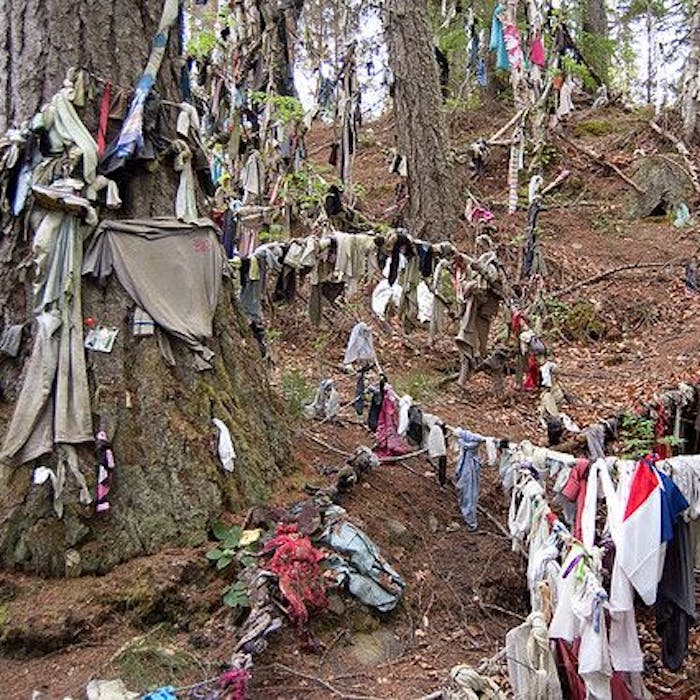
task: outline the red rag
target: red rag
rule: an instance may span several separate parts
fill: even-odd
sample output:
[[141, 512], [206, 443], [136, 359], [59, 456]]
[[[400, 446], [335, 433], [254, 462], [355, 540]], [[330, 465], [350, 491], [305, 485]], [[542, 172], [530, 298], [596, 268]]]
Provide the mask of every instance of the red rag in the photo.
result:
[[111, 98], [111, 83], [107, 80], [103, 93], [100, 106], [100, 113], [98, 130], [96, 142], [97, 142], [97, 147], [98, 157], [101, 158], [106, 149], [106, 140]]

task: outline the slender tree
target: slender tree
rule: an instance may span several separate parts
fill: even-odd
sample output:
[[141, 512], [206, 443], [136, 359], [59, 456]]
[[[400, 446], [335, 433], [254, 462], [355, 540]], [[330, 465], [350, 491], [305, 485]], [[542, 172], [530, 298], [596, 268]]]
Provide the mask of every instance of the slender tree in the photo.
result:
[[458, 187], [448, 161], [448, 136], [442, 106], [434, 48], [432, 44], [426, 4], [426, 0], [387, 0], [385, 7], [385, 30], [389, 53], [389, 63], [393, 76], [394, 110], [399, 151], [407, 160], [409, 199], [407, 221], [413, 235], [431, 240], [437, 240], [452, 236], [457, 228], [460, 201]]
[[700, 3], [696, 2], [691, 16], [690, 43], [690, 48], [684, 72], [684, 79], [682, 91], [682, 105], [684, 129], [684, 138], [689, 142], [700, 140]]

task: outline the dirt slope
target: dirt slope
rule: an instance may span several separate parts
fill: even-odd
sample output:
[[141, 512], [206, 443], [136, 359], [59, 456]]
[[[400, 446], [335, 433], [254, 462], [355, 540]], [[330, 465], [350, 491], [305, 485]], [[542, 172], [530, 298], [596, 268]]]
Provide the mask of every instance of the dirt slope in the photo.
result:
[[[439, 687], [454, 663], [477, 663], [498, 653], [507, 630], [528, 613], [523, 564], [504, 535], [507, 506], [494, 469], [484, 467], [482, 487], [480, 531], [470, 535], [462, 523], [453, 488], [441, 492], [431, 465], [423, 458], [380, 466], [342, 503], [408, 581], [404, 602], [395, 612], [380, 618], [342, 597], [311, 626], [326, 648], [318, 655], [301, 654], [294, 632], [284, 629], [255, 667], [252, 694], [258, 698], [345, 697], [416, 698]], [[567, 410], [581, 425], [633, 404], [682, 379], [700, 380], [700, 298], [686, 294], [679, 260], [697, 255], [700, 239], [696, 224], [677, 230], [664, 218], [635, 221], [625, 217], [630, 186], [571, 146], [559, 141], [548, 172], [552, 179], [562, 166], [572, 171], [570, 178], [549, 200], [540, 220], [541, 240], [550, 271], [548, 290], [560, 290], [564, 310], [584, 301], [604, 327], [601, 339], [568, 341], [556, 333], [549, 341], [567, 389], [578, 399]], [[0, 687], [4, 698], [28, 698], [35, 688], [53, 700], [78, 691], [91, 676], [122, 676], [136, 689], [171, 681], [178, 686], [215, 676], [230, 654], [232, 634], [217, 598], [224, 583], [208, 570], [201, 550], [174, 552], [131, 563], [101, 579], [45, 582], [6, 574], [0, 583]], [[424, 332], [406, 336], [394, 325], [371, 321], [366, 294], [333, 312], [319, 331], [311, 330], [302, 301], [271, 315], [274, 384], [298, 399], [328, 375], [336, 379], [344, 403], [354, 394], [354, 377], [343, 374], [339, 366], [351, 327], [359, 319], [371, 322], [382, 367], [396, 387], [451, 423], [500, 437], [545, 441], [536, 416], [537, 397], [507, 386], [505, 397], [496, 396], [491, 378], [479, 374], [465, 391], [448, 381], [459, 363], [450, 337], [430, 348]], [[319, 468], [344, 463], [342, 453], [371, 442], [371, 436], [349, 409], [340, 423], [298, 424], [295, 443], [301, 470], [281, 483], [275, 501], [284, 504], [304, 496], [303, 485], [325, 483]], [[648, 115], [614, 111], [578, 115], [564, 129], [575, 142], [598, 150], [624, 170], [633, 164], [635, 150], [669, 150], [645, 125]], [[356, 177], [366, 191], [361, 206], [368, 217], [380, 220], [391, 203], [394, 185], [385, 163], [392, 141], [391, 124], [380, 123], [368, 128], [356, 161]], [[497, 215], [497, 239], [517, 265], [517, 242], [527, 224], [525, 211], [508, 218], [505, 209], [507, 152], [494, 148], [487, 176], [471, 187]], [[684, 675], [661, 670], [652, 617], [642, 620], [650, 688], [658, 695], [691, 698], [700, 686], [700, 639], [695, 633]], [[491, 133], [509, 114], [454, 117], [458, 144]], [[567, 289], [613, 267], [661, 262], [670, 265], [624, 271], [566, 294]], [[328, 142], [328, 133], [316, 132], [310, 151]], [[604, 133], [591, 134], [590, 120], [605, 121]], [[146, 635], [125, 654], [123, 644]], [[321, 148], [314, 157], [321, 163], [327, 154]], [[465, 226], [463, 246], [472, 234]]]

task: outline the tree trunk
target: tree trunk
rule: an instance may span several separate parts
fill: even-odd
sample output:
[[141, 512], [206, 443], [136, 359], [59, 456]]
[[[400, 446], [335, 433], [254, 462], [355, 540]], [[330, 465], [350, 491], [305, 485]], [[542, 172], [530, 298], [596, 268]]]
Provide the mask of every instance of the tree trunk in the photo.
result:
[[684, 138], [688, 144], [700, 140], [700, 124], [698, 118], [700, 114], [700, 4], [696, 3], [691, 20], [690, 47], [689, 55], [685, 68], [682, 95], [682, 108], [684, 127]]
[[[154, 337], [133, 338], [127, 319], [133, 302], [113, 277], [104, 290], [84, 279], [82, 285], [83, 315], [120, 330], [111, 354], [92, 352], [87, 359], [94, 429], [105, 428], [113, 445], [116, 463], [108, 513], [97, 515], [94, 507], [79, 504], [76, 481], [68, 474], [64, 495], [65, 508], [61, 520], [54, 514], [50, 486], [31, 486], [31, 470], [39, 464], [53, 466], [55, 459], [49, 455], [33, 464], [2, 468], [0, 483], [0, 562], [7, 568], [19, 568], [44, 575], [63, 575], [69, 561], [71, 573], [104, 572], [122, 561], [170, 546], [194, 545], [206, 540], [208, 529], [223, 509], [239, 510], [264, 497], [290, 463], [290, 445], [280, 406], [270, 391], [246, 323], [233, 302], [231, 284], [225, 277], [214, 321], [214, 337], [208, 343], [215, 353], [212, 371], [195, 372], [190, 353], [178, 340], [172, 340], [177, 367], [165, 366]], [[85, 0], [77, 4], [58, 0], [14, 0], [0, 5], [0, 34], [6, 42], [0, 60], [0, 128], [25, 123], [61, 86], [68, 67], [81, 66], [117, 86], [133, 86], [143, 72], [162, 11], [162, 0]], [[32, 280], [27, 267], [31, 241], [24, 237], [25, 221], [17, 221], [0, 236], [0, 303], [3, 326], [32, 320]], [[130, 164], [119, 184], [124, 206], [110, 218], [173, 216], [177, 178], [167, 157], [154, 173]], [[0, 437], [4, 437], [22, 382], [23, 368], [31, 351], [35, 329], [29, 322], [18, 358], [0, 360]], [[179, 103], [176, 26], [170, 33], [169, 46], [155, 86], [162, 97]], [[230, 428], [237, 454], [233, 475], [222, 470], [217, 453], [217, 434], [211, 419], [221, 419]], [[80, 467], [94, 497], [97, 459], [92, 444], [78, 446]], [[96, 133], [98, 98], [78, 112], [89, 130]], [[164, 107], [166, 139], [174, 139], [177, 110]], [[112, 135], [118, 132], [121, 123], [111, 122]]]
[[584, 45], [589, 49], [586, 57], [591, 65], [604, 82], [607, 82], [610, 57], [610, 49], [604, 44], [609, 35], [606, 0], [586, 0], [583, 4], [583, 15], [582, 28], [585, 35]]
[[605, 0], [585, 0], [584, 8], [583, 31], [603, 39], [607, 38], [608, 32], [607, 12], [606, 7]]
[[394, 79], [394, 109], [399, 150], [407, 160], [409, 200], [407, 222], [412, 236], [434, 241], [452, 237], [457, 230], [460, 199], [454, 173], [448, 164], [448, 136], [441, 101], [436, 60], [432, 44], [425, 0], [388, 0], [386, 4], [385, 29], [389, 53], [389, 63]]

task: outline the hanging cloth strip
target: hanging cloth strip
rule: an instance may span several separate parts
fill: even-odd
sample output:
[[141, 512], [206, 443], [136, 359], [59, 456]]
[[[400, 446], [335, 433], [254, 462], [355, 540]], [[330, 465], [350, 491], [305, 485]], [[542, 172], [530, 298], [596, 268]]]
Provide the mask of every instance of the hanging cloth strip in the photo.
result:
[[518, 197], [517, 193], [518, 181], [518, 174], [520, 167], [520, 126], [518, 126], [514, 132], [511, 145], [508, 175], [509, 196], [508, 203], [508, 211], [510, 215], [514, 214], [517, 208], [517, 203]]
[[107, 497], [111, 489], [112, 484], [113, 472], [116, 465], [111, 445], [105, 432], [101, 430], [96, 434], [96, 447], [99, 459], [97, 483], [97, 497], [96, 512], [100, 513], [108, 511], [110, 507]]
[[99, 122], [97, 137], [97, 152], [98, 158], [102, 157], [106, 149], [106, 141], [108, 125], [111, 97], [111, 83], [107, 81], [101, 98]]
[[117, 142], [115, 154], [117, 158], [130, 158], [136, 151], [144, 146], [143, 130], [144, 107], [147, 98], [154, 84], [166, 50], [170, 30], [178, 18], [178, 0], [165, 0], [162, 14], [158, 29], [153, 41], [148, 63], [136, 87], [134, 96], [127, 116], [124, 122]]

